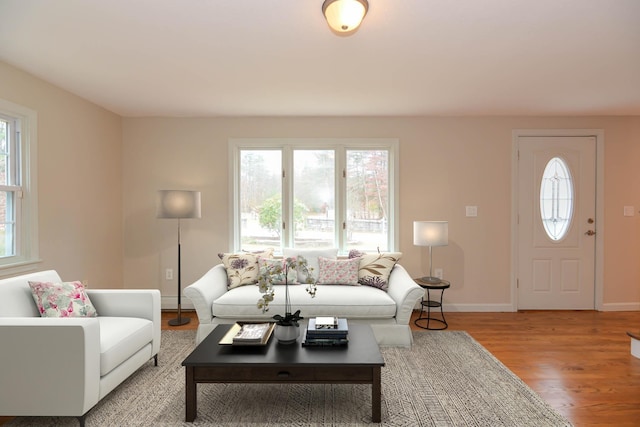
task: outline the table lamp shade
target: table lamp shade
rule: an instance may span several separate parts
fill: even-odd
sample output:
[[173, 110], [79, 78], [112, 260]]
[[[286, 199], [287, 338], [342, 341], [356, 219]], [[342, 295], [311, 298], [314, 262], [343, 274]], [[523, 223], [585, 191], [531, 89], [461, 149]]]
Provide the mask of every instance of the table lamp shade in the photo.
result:
[[448, 246], [448, 221], [414, 221], [414, 245], [419, 246]]
[[199, 191], [177, 190], [158, 190], [157, 218], [201, 218], [201, 194]]

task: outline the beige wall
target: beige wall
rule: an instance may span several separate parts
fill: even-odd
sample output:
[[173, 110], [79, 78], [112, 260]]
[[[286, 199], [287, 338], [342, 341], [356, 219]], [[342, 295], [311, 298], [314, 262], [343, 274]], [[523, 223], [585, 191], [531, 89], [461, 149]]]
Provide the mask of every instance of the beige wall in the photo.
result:
[[[444, 296], [449, 308], [461, 310], [488, 310], [509, 307], [511, 303], [511, 172], [512, 130], [517, 129], [603, 129], [605, 136], [605, 231], [597, 236], [604, 239], [604, 309], [640, 308], [640, 215], [640, 176], [636, 166], [640, 158], [640, 117], [539, 118], [535, 117], [437, 118], [123, 118], [123, 166], [125, 245], [124, 264], [125, 286], [160, 288], [165, 298], [176, 295], [176, 282], [164, 280], [164, 268], [176, 268], [176, 221], [155, 219], [155, 192], [160, 189], [193, 189], [202, 191], [202, 220], [183, 220], [182, 248], [183, 286], [189, 284], [218, 262], [217, 253], [229, 250], [228, 183], [228, 139], [235, 137], [391, 137], [400, 139], [400, 249], [404, 254], [401, 262], [413, 276], [424, 275], [428, 267], [426, 250], [412, 245], [412, 221], [417, 220], [449, 220], [450, 244], [434, 251], [434, 264], [442, 269], [453, 286]], [[478, 205], [478, 218], [465, 218], [465, 205]], [[636, 217], [622, 217], [624, 205], [636, 206]]]
[[122, 249], [122, 139], [121, 117], [114, 114], [0, 61], [0, 98], [37, 111], [38, 117], [38, 145], [39, 235], [41, 263], [35, 265], [34, 269], [56, 269], [64, 280], [88, 280], [90, 287], [117, 288], [123, 286]]
[[[56, 268], [65, 279], [88, 279], [91, 286], [160, 288], [165, 298], [176, 296], [176, 281], [163, 280], [164, 268], [176, 268], [176, 221], [155, 219], [155, 194], [158, 189], [185, 188], [202, 190], [203, 219], [183, 221], [183, 285], [188, 285], [218, 261], [217, 252], [229, 250], [227, 139], [234, 137], [387, 137], [400, 138], [400, 249], [404, 254], [402, 263], [413, 276], [423, 275], [428, 268], [425, 249], [412, 246], [412, 220], [444, 219], [450, 222], [450, 245], [434, 251], [434, 262], [453, 283], [444, 300], [451, 309], [483, 310], [510, 305], [511, 232], [510, 213], [512, 129], [584, 128], [605, 130], [605, 229], [597, 236], [604, 239], [604, 309], [640, 308], [640, 173], [636, 172], [640, 156], [640, 117], [597, 117], [551, 118], [523, 117], [439, 118], [122, 118], [0, 61], [0, 98], [38, 111], [38, 144], [39, 222], [41, 263], [36, 268]], [[478, 205], [478, 218], [464, 217], [464, 205]], [[636, 206], [635, 217], [622, 217], [624, 205]]]

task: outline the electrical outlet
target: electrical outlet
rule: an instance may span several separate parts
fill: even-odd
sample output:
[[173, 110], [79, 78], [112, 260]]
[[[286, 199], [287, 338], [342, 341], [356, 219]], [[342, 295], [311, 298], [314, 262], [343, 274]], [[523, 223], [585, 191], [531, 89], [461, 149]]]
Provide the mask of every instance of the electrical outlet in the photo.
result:
[[165, 279], [168, 280], [173, 280], [173, 269], [169, 268], [168, 267], [165, 271]]
[[467, 217], [477, 217], [478, 215], [478, 207], [476, 206], [465, 206], [465, 212]]
[[441, 268], [436, 268], [435, 270], [434, 268], [434, 273], [435, 277], [440, 278], [438, 279], [443, 279], [443, 269]]

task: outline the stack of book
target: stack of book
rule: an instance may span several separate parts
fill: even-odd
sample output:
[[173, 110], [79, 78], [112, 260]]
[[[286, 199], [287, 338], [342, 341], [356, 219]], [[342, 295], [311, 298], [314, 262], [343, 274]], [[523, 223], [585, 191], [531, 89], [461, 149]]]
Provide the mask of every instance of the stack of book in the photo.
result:
[[348, 344], [348, 328], [347, 319], [334, 317], [318, 317], [309, 319], [305, 340], [302, 346], [344, 346]]

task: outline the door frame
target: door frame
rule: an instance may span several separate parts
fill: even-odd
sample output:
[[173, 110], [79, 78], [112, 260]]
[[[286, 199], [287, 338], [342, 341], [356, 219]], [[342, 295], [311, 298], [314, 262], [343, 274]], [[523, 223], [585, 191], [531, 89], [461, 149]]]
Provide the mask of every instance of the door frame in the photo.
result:
[[600, 129], [517, 129], [512, 131], [512, 173], [511, 244], [511, 303], [512, 311], [518, 311], [518, 272], [519, 260], [518, 245], [519, 241], [518, 228], [518, 215], [519, 197], [518, 193], [519, 175], [518, 150], [520, 137], [571, 137], [576, 136], [595, 137], [596, 141], [596, 204], [595, 208], [596, 216], [595, 227], [596, 231], [594, 272], [595, 288], [594, 302], [596, 310], [603, 311], [604, 246], [604, 130]]

